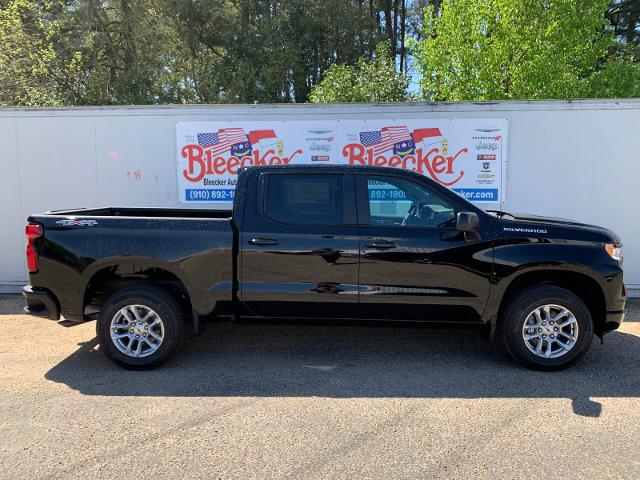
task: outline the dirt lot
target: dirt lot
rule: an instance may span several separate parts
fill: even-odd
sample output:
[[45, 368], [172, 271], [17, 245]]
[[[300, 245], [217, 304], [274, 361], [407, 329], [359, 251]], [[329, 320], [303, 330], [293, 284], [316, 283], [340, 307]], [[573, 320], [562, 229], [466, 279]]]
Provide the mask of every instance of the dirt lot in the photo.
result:
[[162, 369], [149, 372], [128, 372], [111, 365], [97, 349], [94, 323], [67, 328], [53, 322], [21, 315], [21, 297], [0, 294], [0, 435], [0, 477], [5, 478], [387, 478], [640, 478], [640, 314], [635, 303], [622, 330], [608, 335], [603, 346], [597, 341], [580, 364], [564, 372], [541, 373], [522, 370], [473, 330], [436, 330], [427, 328], [210, 324], [201, 337], [189, 339], [181, 353]]

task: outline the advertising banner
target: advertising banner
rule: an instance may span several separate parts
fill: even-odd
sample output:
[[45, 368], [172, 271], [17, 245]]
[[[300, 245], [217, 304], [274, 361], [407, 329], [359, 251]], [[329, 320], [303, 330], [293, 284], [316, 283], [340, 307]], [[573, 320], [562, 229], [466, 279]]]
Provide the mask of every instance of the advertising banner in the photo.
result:
[[407, 169], [421, 174], [451, 189], [474, 203], [502, 203], [504, 195], [504, 178], [506, 169], [508, 124], [506, 119], [389, 119], [383, 120], [191, 122], [177, 122], [177, 142], [178, 196], [182, 204], [216, 203], [220, 208], [229, 208], [233, 200], [238, 171], [245, 166], [295, 164], [338, 164], [382, 166]]

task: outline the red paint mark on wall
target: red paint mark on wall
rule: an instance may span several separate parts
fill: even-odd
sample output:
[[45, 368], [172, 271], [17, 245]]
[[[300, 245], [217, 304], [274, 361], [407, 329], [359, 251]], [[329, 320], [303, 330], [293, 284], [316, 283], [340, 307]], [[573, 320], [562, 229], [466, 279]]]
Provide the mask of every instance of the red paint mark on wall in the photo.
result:
[[132, 172], [130, 171], [125, 172], [128, 178], [128, 179], [132, 179], [132, 174], [133, 176], [133, 180], [138, 181], [142, 180], [141, 179], [142, 171], [139, 169], [136, 170]]

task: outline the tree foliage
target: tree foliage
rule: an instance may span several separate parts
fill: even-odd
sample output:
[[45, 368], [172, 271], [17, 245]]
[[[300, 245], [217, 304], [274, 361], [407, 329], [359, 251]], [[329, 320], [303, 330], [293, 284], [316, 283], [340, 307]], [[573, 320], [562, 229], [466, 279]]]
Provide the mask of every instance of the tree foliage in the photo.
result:
[[114, 104], [256, 102], [304, 102], [327, 69], [335, 63], [355, 65], [359, 58], [372, 59], [378, 41], [390, 40], [391, 54], [400, 58], [400, 69], [406, 68], [405, 31], [405, 0], [106, 0], [0, 0], [0, 105]]
[[371, 102], [389, 102], [406, 100], [409, 81], [407, 75], [396, 70], [395, 59], [391, 54], [390, 42], [379, 43], [376, 57], [368, 61], [363, 58], [359, 59], [356, 65], [334, 64], [327, 70], [321, 83], [313, 87], [310, 100], [317, 103], [356, 102], [364, 103]]
[[465, 100], [618, 96], [638, 95], [638, 67], [630, 58], [614, 55], [615, 44], [614, 34], [605, 17], [608, 5], [607, 0], [450, 0], [443, 2], [439, 15], [427, 10], [423, 31], [424, 40], [416, 42], [414, 50], [417, 63], [423, 71], [422, 90], [424, 96], [437, 100]]
[[[613, 0], [607, 9], [604, 0], [135, 0], [0, 0], [0, 105], [98, 105], [121, 104], [298, 102], [315, 101], [377, 101], [405, 99], [406, 81], [424, 74], [423, 90], [427, 99], [492, 98], [604, 95], [609, 96], [638, 94], [637, 77], [628, 67], [640, 63], [640, 0]], [[386, 41], [385, 52], [376, 53], [376, 45]], [[407, 46], [412, 38], [415, 43], [413, 55]]]
[[614, 47], [614, 55], [629, 57], [635, 62], [640, 61], [640, 0], [613, 0], [606, 14], [616, 37], [616, 43]]
[[30, 0], [16, 0], [0, 10], [0, 37], [1, 41], [0, 56], [0, 104], [20, 104], [25, 105], [48, 104], [55, 105], [63, 103], [63, 99], [57, 94], [57, 84], [66, 77], [73, 75], [74, 66], [72, 60], [66, 64], [61, 62], [55, 49], [55, 39], [60, 35], [60, 27], [56, 23], [46, 21], [51, 11], [55, 8], [55, 4], [39, 5]]

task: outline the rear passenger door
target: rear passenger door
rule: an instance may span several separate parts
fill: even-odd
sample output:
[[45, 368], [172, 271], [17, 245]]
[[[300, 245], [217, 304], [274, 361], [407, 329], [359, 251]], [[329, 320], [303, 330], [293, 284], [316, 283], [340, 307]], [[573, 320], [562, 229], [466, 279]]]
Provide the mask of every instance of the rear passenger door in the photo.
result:
[[356, 224], [354, 175], [329, 171], [310, 172], [293, 170], [265, 172], [258, 175], [255, 188], [249, 188], [246, 201], [244, 224], [240, 237], [239, 274], [239, 295], [246, 314], [259, 316], [298, 317], [351, 317], [357, 313], [358, 297], [358, 233]]

